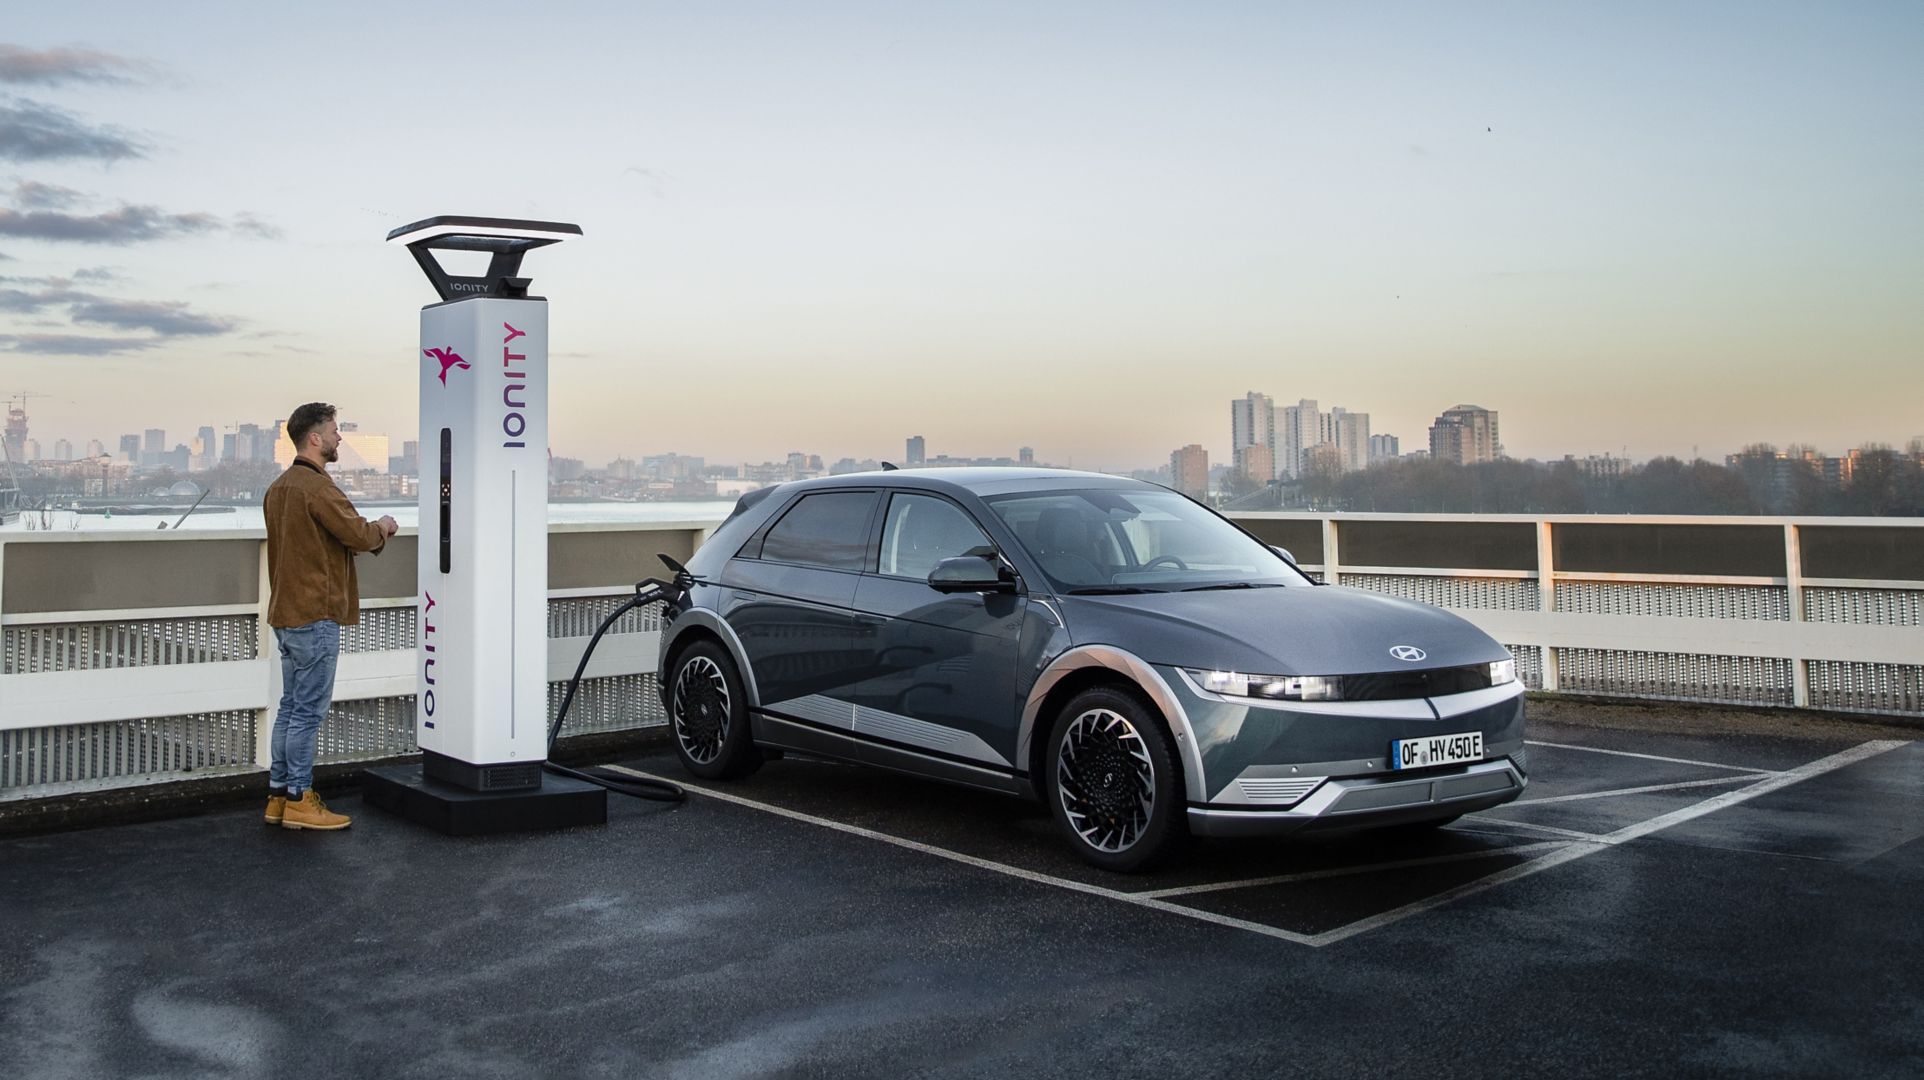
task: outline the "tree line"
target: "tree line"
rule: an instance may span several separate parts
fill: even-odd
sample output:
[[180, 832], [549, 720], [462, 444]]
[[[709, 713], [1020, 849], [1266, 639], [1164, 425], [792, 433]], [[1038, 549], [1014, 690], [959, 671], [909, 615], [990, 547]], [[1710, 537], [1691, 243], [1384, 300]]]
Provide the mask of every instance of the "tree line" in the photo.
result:
[[1796, 457], [1782, 458], [1767, 443], [1747, 447], [1734, 465], [1659, 457], [1610, 477], [1588, 475], [1573, 461], [1502, 460], [1468, 466], [1427, 459], [1390, 461], [1359, 471], [1312, 470], [1299, 481], [1280, 481], [1265, 490], [1254, 484], [1226, 485], [1225, 493], [1236, 509], [1299, 508], [1327, 511], [1410, 513], [1625, 514], [1876, 516], [1924, 516], [1924, 454], [1900, 452], [1875, 444], [1860, 449], [1847, 481], [1827, 482], [1819, 464]]

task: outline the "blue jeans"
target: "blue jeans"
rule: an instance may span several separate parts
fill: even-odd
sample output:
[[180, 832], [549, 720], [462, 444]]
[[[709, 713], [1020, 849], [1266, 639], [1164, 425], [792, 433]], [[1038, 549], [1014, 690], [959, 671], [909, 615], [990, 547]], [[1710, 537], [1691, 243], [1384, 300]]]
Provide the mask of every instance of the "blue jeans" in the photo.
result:
[[311, 786], [318, 730], [331, 704], [340, 640], [340, 627], [329, 619], [298, 627], [274, 629], [281, 655], [283, 692], [272, 730], [271, 742], [272, 760], [269, 781], [270, 789], [285, 789], [289, 796], [297, 798]]

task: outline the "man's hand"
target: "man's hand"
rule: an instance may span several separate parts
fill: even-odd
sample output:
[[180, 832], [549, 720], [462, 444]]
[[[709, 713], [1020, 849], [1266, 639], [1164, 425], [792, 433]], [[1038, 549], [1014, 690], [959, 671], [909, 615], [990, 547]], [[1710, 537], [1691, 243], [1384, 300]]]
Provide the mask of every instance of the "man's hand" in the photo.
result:
[[394, 536], [398, 531], [398, 524], [392, 516], [383, 516], [377, 522], [385, 531], [386, 535], [390, 537]]

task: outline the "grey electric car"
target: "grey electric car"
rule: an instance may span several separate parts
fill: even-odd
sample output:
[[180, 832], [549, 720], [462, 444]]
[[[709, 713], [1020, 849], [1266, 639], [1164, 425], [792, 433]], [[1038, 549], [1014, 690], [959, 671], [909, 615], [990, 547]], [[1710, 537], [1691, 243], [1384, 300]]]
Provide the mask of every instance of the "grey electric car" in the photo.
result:
[[665, 609], [659, 672], [677, 753], [698, 778], [735, 778], [754, 772], [769, 749], [808, 752], [1043, 800], [1076, 853], [1100, 867], [1134, 871], [1172, 852], [1186, 835], [1266, 835], [1321, 828], [1436, 824], [1516, 798], [1525, 786], [1523, 694], [1508, 650], [1459, 617], [1420, 603], [1313, 582], [1283, 553], [1193, 500], [1155, 485], [1104, 475], [1032, 469], [939, 469], [872, 473], [795, 482], [749, 493], [690, 561]]

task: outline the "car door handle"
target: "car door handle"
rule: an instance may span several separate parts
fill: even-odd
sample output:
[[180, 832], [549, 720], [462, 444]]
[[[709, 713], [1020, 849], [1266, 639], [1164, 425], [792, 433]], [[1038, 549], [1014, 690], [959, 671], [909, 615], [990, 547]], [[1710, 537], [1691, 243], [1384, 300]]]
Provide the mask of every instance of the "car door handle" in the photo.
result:
[[734, 598], [739, 601], [754, 601], [759, 599], [758, 594], [740, 590], [734, 590]]

